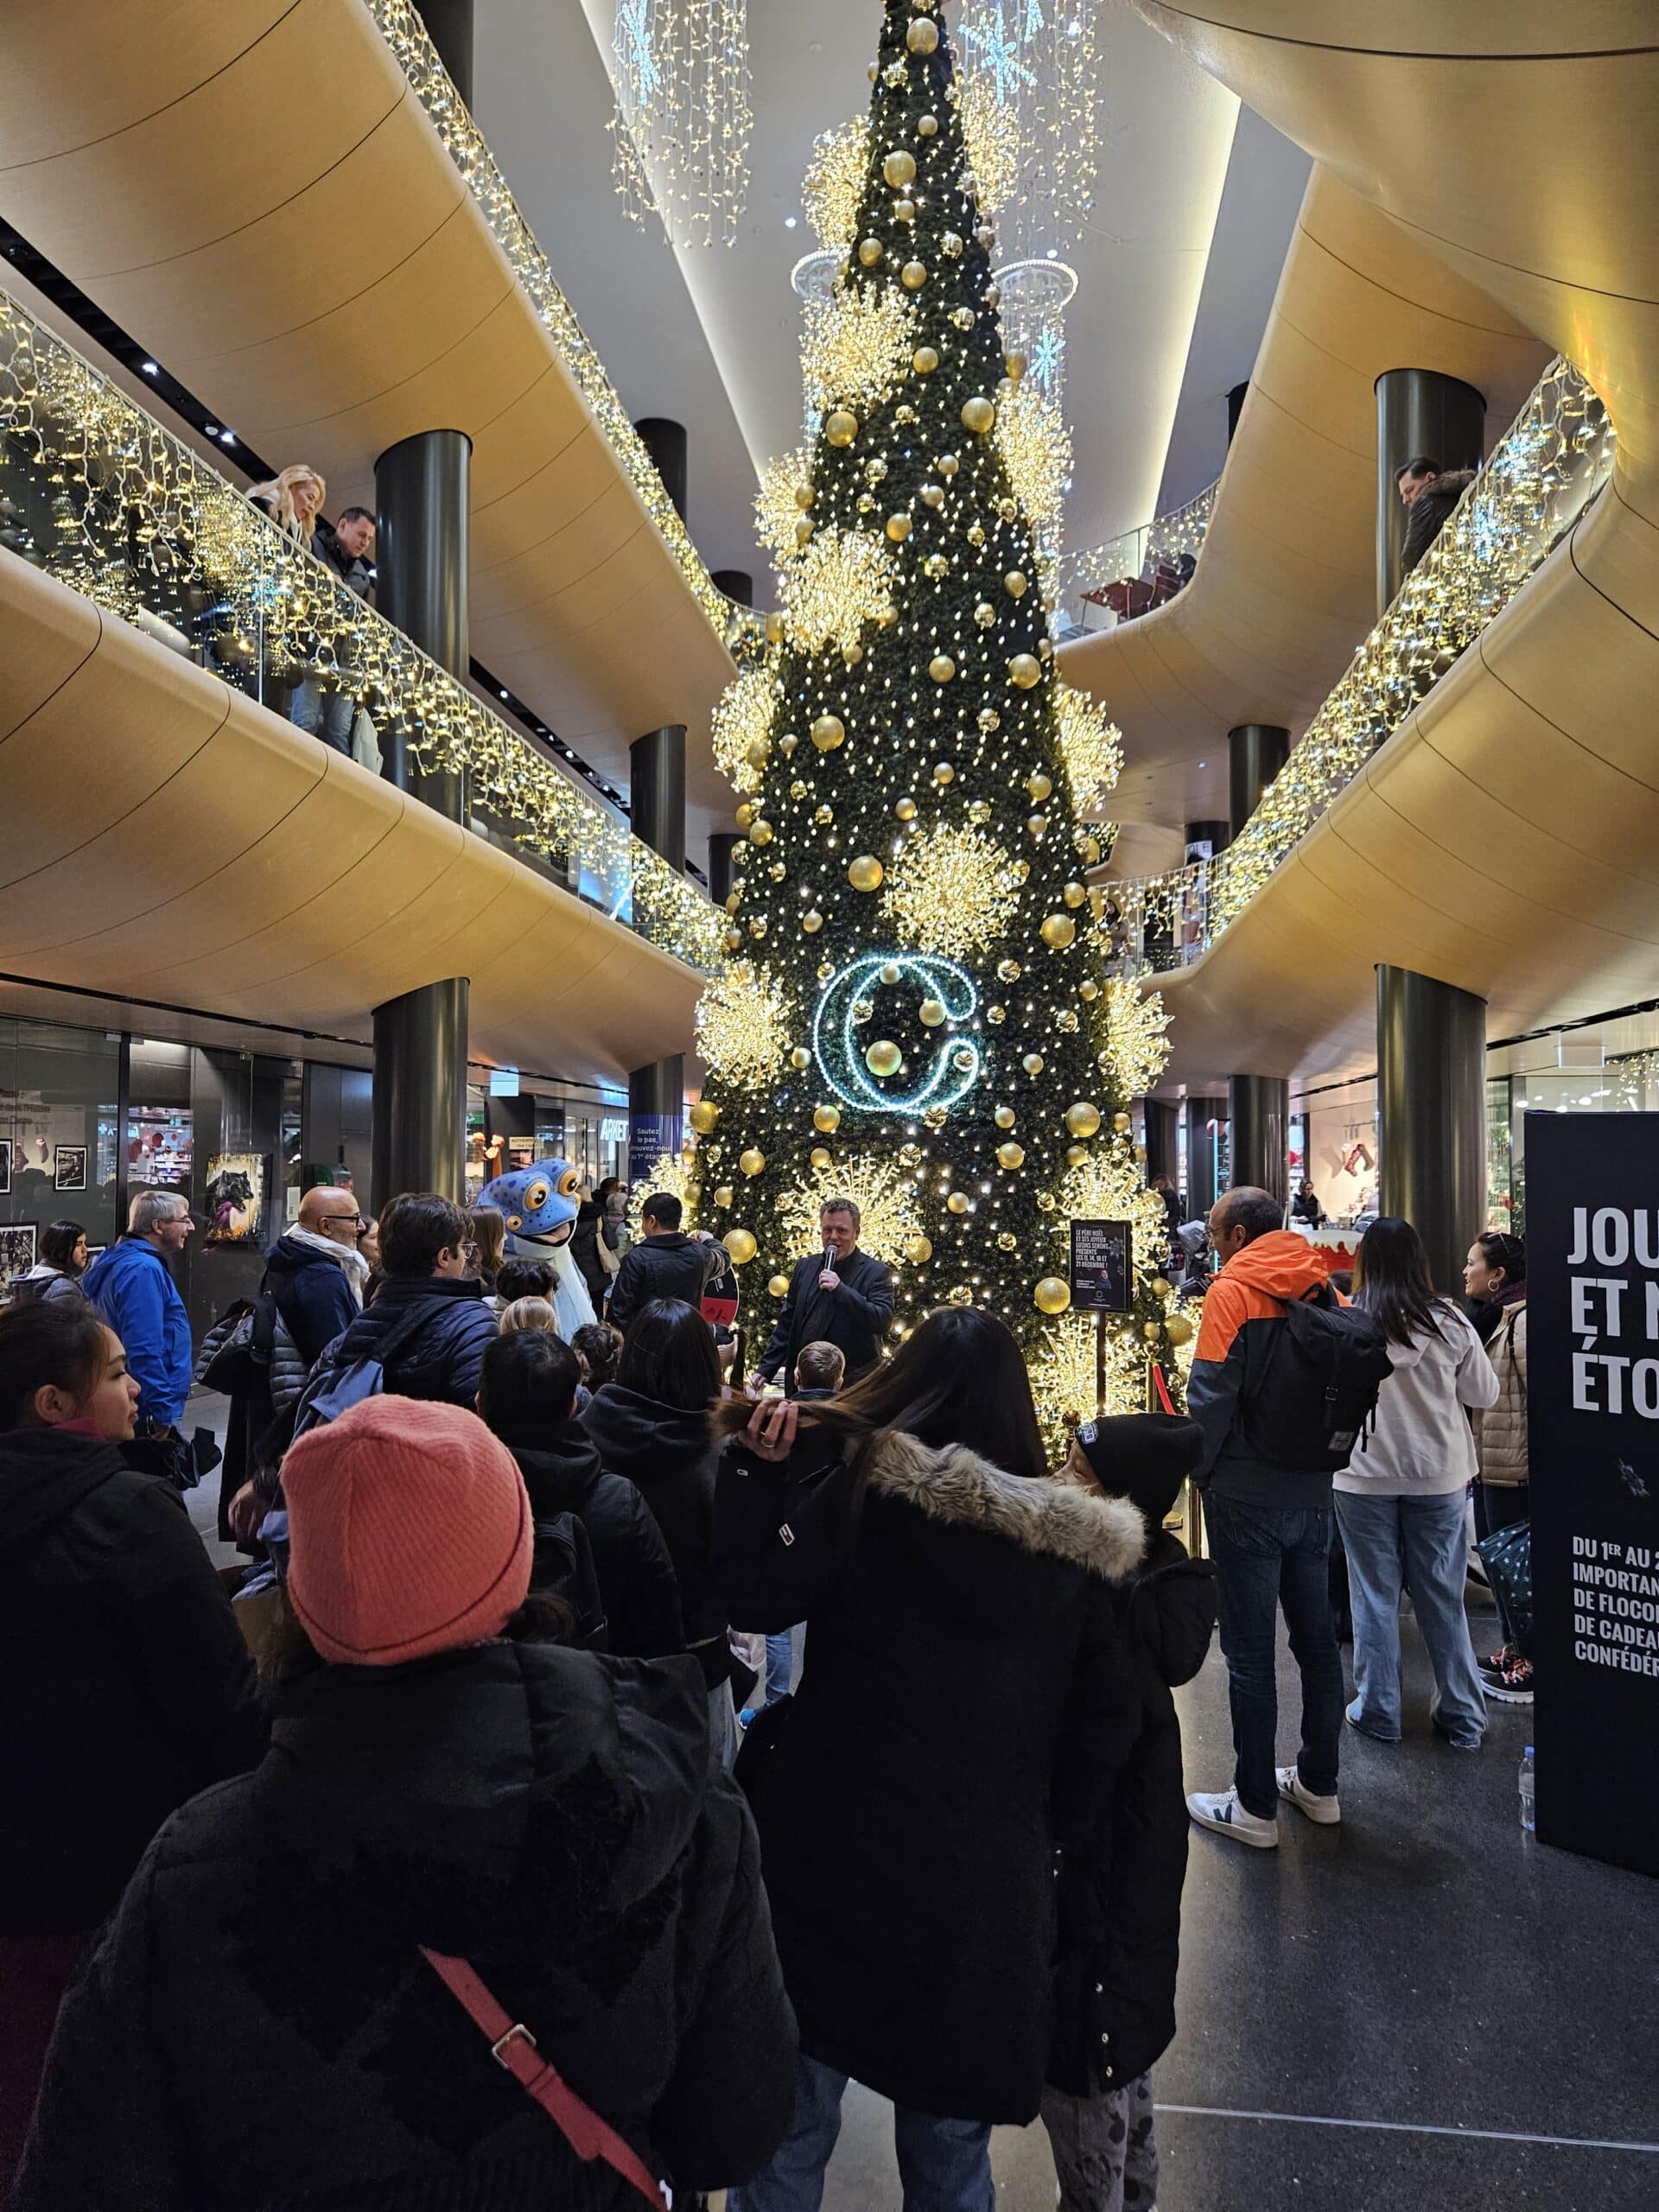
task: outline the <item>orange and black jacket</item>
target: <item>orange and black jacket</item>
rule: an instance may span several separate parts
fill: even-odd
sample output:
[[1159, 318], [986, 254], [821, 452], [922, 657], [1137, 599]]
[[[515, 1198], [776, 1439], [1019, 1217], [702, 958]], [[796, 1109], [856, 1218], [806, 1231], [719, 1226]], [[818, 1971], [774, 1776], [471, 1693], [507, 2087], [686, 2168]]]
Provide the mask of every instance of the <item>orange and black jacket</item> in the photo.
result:
[[1187, 1409], [1204, 1433], [1204, 1452], [1196, 1480], [1209, 1492], [1235, 1502], [1294, 1510], [1329, 1504], [1332, 1481], [1326, 1471], [1294, 1472], [1267, 1463], [1251, 1452], [1237, 1416], [1242, 1395], [1261, 1376], [1289, 1300], [1306, 1298], [1325, 1284], [1329, 1255], [1294, 1232], [1281, 1230], [1262, 1235], [1238, 1251], [1218, 1274], [1205, 1297], [1197, 1349], [1187, 1386]]

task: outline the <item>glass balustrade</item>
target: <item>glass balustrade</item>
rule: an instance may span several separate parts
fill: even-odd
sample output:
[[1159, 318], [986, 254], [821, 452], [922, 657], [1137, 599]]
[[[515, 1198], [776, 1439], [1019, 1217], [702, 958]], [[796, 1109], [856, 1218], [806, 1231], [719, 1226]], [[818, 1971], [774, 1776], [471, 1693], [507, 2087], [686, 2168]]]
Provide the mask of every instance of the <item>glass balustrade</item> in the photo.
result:
[[176, 653], [374, 770], [397, 747], [423, 770], [467, 770], [475, 811], [502, 841], [523, 849], [572, 891], [694, 967], [716, 966], [725, 918], [696, 887], [632, 836], [624, 823], [585, 795], [539, 747], [412, 644], [210, 467], [18, 303], [0, 291], [0, 547], [75, 589]]

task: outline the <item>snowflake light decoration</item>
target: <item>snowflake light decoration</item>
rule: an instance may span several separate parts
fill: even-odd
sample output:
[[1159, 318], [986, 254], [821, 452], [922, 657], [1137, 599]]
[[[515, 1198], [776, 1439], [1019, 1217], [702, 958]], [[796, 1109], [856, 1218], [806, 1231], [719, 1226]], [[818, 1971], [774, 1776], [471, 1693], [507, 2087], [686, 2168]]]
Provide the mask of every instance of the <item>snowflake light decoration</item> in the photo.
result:
[[695, 1016], [697, 1052], [707, 1065], [727, 1082], [742, 1089], [760, 1090], [772, 1081], [790, 1046], [789, 1006], [783, 984], [766, 966], [736, 960], [704, 988]]
[[798, 1257], [820, 1248], [819, 1214], [826, 1199], [836, 1196], [849, 1198], [861, 1209], [859, 1245], [891, 1267], [903, 1262], [906, 1243], [922, 1230], [917, 1183], [890, 1155], [852, 1154], [813, 1166], [808, 1181], [782, 1193], [779, 1205], [790, 1254]]
[[856, 645], [866, 625], [876, 620], [887, 605], [896, 568], [886, 542], [868, 532], [830, 527], [817, 532], [783, 572], [783, 599], [790, 641], [809, 652], [817, 652], [832, 640], [844, 651]]
[[906, 842], [891, 866], [882, 901], [905, 941], [925, 951], [959, 960], [992, 941], [1006, 927], [1018, 903], [1019, 889], [1010, 855], [982, 831], [940, 823]]

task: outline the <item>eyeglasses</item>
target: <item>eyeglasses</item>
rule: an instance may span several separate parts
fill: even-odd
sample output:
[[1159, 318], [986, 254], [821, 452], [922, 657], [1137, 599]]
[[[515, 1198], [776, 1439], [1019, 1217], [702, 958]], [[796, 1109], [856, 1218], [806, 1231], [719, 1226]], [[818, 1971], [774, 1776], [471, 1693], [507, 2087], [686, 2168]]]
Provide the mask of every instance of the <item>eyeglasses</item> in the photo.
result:
[[363, 1216], [354, 1211], [349, 1214], [340, 1212], [318, 1217], [321, 1224], [347, 1223], [359, 1228], [365, 1225]]

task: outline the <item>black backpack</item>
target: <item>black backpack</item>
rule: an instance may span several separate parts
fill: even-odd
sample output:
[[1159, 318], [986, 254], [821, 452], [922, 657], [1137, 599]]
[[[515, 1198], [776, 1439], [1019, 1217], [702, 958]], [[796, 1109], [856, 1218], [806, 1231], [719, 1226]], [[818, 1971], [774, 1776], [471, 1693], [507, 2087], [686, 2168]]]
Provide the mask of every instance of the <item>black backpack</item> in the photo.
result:
[[575, 1514], [567, 1511], [532, 1520], [533, 1558], [531, 1586], [533, 1594], [556, 1596], [569, 1607], [575, 1621], [568, 1640], [573, 1648], [604, 1652], [608, 1650], [608, 1626], [587, 1529]]
[[1357, 1307], [1342, 1305], [1326, 1284], [1307, 1299], [1287, 1301], [1257, 1371], [1246, 1374], [1238, 1414], [1244, 1441], [1252, 1456], [1285, 1472], [1334, 1473], [1346, 1467], [1375, 1412], [1381, 1384], [1392, 1370], [1382, 1331]]

